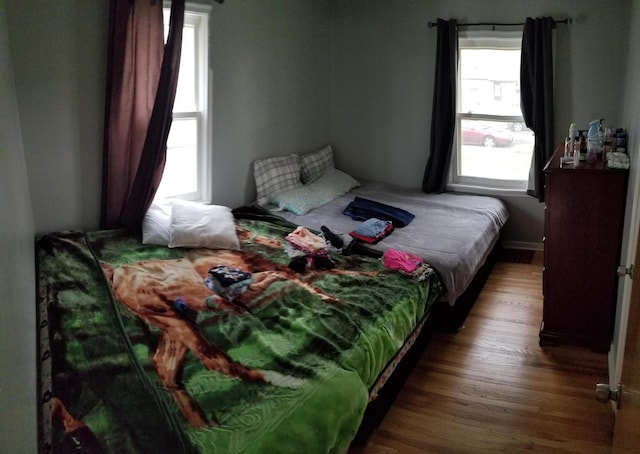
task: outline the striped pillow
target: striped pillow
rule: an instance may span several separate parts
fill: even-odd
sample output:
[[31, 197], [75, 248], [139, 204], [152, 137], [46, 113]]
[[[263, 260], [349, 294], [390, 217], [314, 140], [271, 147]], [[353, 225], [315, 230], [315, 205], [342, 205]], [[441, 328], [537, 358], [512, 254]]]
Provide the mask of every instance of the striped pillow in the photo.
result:
[[266, 205], [271, 195], [302, 186], [300, 179], [301, 166], [300, 165], [300, 158], [297, 154], [292, 154], [287, 156], [267, 158], [255, 160], [253, 166], [254, 178], [256, 186], [257, 198], [257, 203], [261, 205]]
[[310, 183], [320, 177], [327, 169], [334, 168], [334, 164], [332, 146], [329, 144], [319, 150], [303, 154], [300, 158], [301, 160], [301, 179], [304, 184]]

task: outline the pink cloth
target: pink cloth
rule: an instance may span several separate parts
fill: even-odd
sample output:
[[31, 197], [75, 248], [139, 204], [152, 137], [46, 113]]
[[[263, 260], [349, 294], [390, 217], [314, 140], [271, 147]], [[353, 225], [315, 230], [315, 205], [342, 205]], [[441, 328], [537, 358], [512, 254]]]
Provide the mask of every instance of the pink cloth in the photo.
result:
[[383, 255], [383, 262], [384, 266], [392, 269], [399, 270], [409, 273], [411, 273], [417, 269], [423, 262], [421, 258], [413, 254], [391, 248], [388, 248]]
[[317, 253], [326, 248], [326, 243], [324, 239], [314, 234], [304, 227], [298, 226], [294, 231], [288, 234], [285, 238], [293, 247], [306, 253], [312, 255]]

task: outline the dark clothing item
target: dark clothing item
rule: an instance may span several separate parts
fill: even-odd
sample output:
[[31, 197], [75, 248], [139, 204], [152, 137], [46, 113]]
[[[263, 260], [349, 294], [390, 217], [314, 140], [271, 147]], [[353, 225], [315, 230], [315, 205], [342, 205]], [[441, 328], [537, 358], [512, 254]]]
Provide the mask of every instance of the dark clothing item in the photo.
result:
[[288, 267], [298, 273], [303, 273], [308, 270], [328, 270], [334, 268], [335, 264], [329, 255], [305, 255], [294, 258], [290, 261]]
[[343, 213], [355, 220], [364, 221], [371, 218], [375, 218], [392, 222], [394, 227], [399, 228], [405, 227], [416, 217], [411, 213], [405, 210], [378, 202], [356, 196], [353, 201], [344, 209]]

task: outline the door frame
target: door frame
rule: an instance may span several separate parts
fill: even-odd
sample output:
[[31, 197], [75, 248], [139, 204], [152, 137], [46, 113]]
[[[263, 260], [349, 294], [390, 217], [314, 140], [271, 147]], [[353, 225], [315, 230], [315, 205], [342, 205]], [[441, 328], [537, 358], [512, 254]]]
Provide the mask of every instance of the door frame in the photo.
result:
[[[639, 268], [633, 272], [640, 272], [640, 264], [634, 264], [636, 249], [640, 245], [638, 241], [638, 233], [640, 229], [640, 177], [637, 170], [640, 165], [640, 146], [633, 154], [637, 157], [631, 164], [630, 169], [627, 196], [627, 212], [625, 225], [622, 243], [625, 255], [621, 257], [621, 264], [628, 268], [632, 266]], [[628, 324], [628, 317], [631, 297], [632, 283], [631, 277], [627, 275], [619, 281], [615, 328], [611, 348], [608, 359], [609, 365], [609, 382], [612, 388], [617, 386], [621, 379]]]

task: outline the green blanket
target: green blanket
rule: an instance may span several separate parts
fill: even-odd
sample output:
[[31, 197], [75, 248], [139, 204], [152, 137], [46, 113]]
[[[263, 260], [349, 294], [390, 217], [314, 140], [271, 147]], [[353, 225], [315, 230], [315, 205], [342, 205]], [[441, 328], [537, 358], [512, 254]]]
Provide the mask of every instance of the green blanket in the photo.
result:
[[[122, 231], [70, 232], [46, 235], [37, 240], [42, 355], [45, 447], [59, 453], [83, 447], [88, 452], [324, 453], [345, 451], [356, 432], [368, 401], [368, 390], [443, 289], [436, 274], [421, 284], [381, 265], [380, 260], [360, 255], [331, 255], [337, 266], [331, 270], [296, 273], [288, 267], [289, 259], [281, 243], [292, 226], [260, 216], [247, 216], [236, 223], [244, 233], [240, 251], [168, 248], [141, 244], [139, 237]], [[208, 268], [220, 264], [251, 273], [252, 283], [237, 299], [221, 299], [204, 284]]]

